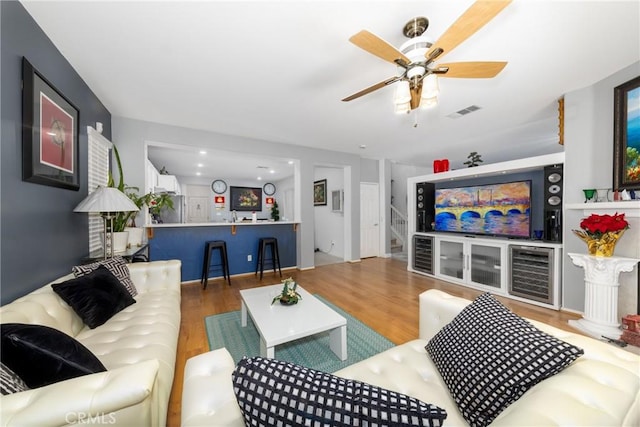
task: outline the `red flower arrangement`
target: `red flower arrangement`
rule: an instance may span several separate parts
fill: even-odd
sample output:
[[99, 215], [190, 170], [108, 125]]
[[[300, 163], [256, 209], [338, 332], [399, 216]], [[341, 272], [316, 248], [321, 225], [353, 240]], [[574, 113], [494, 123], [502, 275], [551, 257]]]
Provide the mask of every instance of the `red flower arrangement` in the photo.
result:
[[581, 221], [580, 226], [583, 230], [573, 230], [574, 234], [587, 243], [588, 248], [590, 255], [603, 256], [612, 256], [617, 240], [621, 237], [625, 230], [629, 228], [629, 224], [624, 218], [625, 214], [617, 214], [613, 215], [601, 215], [593, 214]]
[[594, 238], [600, 238], [604, 233], [611, 232], [616, 232], [628, 229], [629, 225], [625, 218], [625, 214], [616, 214], [614, 215], [607, 215], [609, 214], [601, 215], [593, 214], [581, 221], [580, 226], [586, 234]]

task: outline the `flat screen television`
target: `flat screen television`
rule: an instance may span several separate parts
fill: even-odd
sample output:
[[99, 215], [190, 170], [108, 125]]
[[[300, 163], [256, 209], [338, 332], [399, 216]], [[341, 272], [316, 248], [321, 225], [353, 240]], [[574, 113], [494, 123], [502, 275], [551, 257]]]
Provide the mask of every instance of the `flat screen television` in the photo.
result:
[[531, 180], [443, 189], [435, 189], [435, 231], [518, 238], [531, 238]]
[[230, 209], [237, 211], [262, 211], [262, 188], [230, 186]]

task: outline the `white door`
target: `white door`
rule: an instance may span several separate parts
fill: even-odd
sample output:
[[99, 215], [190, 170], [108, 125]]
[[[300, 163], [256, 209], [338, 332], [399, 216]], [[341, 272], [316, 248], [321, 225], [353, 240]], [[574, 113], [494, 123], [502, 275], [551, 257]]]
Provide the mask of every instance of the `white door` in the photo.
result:
[[188, 196], [187, 201], [187, 223], [200, 223], [209, 222], [209, 204], [210, 202], [208, 197], [196, 196]]
[[379, 256], [380, 240], [380, 226], [379, 185], [376, 183], [360, 183], [360, 232], [361, 238], [360, 257], [363, 258]]

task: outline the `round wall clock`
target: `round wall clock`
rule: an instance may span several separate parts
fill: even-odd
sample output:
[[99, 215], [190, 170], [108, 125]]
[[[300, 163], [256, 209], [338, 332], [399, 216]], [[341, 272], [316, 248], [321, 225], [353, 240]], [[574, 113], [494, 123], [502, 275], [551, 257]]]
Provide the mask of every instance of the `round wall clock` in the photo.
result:
[[270, 183], [266, 183], [263, 187], [263, 192], [264, 190], [265, 195], [270, 196], [274, 195], [276, 191], [276, 188], [274, 184]]
[[227, 189], [227, 185], [225, 181], [219, 179], [212, 181], [211, 187], [213, 191], [217, 194], [221, 194], [225, 193]]

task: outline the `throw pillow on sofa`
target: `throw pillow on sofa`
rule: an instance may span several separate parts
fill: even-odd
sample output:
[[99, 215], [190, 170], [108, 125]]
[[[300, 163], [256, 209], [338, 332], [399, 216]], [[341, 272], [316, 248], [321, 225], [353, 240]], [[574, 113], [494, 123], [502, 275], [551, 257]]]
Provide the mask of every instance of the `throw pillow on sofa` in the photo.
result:
[[10, 323], [0, 325], [1, 331], [1, 361], [13, 371], [31, 388], [35, 388], [72, 378], [93, 373], [106, 371], [104, 365], [85, 347], [72, 337], [56, 329], [41, 325]]
[[443, 327], [427, 344], [426, 349], [441, 375], [463, 416], [471, 426], [485, 426], [491, 423], [503, 410], [536, 384], [560, 372], [583, 354], [583, 350], [543, 332], [505, 307], [490, 294], [486, 292], [465, 308], [448, 324]]
[[244, 357], [237, 365], [232, 375], [232, 380], [235, 394], [246, 424], [252, 426], [319, 425], [344, 426], [364, 425], [391, 426], [425, 426], [436, 427], [441, 426], [447, 415], [445, 410], [411, 397], [362, 382], [342, 378], [323, 372], [286, 362], [260, 357], [248, 358]]
[[130, 305], [135, 303], [135, 300], [117, 278], [104, 266], [99, 266], [98, 268], [86, 275], [60, 283], [52, 284], [53, 289], [82, 319], [86, 325], [93, 329], [103, 324], [118, 312]]
[[126, 262], [122, 256], [115, 256], [115, 257], [102, 260], [90, 264], [75, 266], [71, 269], [76, 278], [90, 273], [99, 267], [102, 266], [106, 267], [125, 287], [133, 298], [139, 293], [130, 277], [130, 273]]
[[28, 390], [29, 388], [26, 384], [16, 373], [3, 363], [0, 363], [0, 391], [2, 395], [6, 395]]

